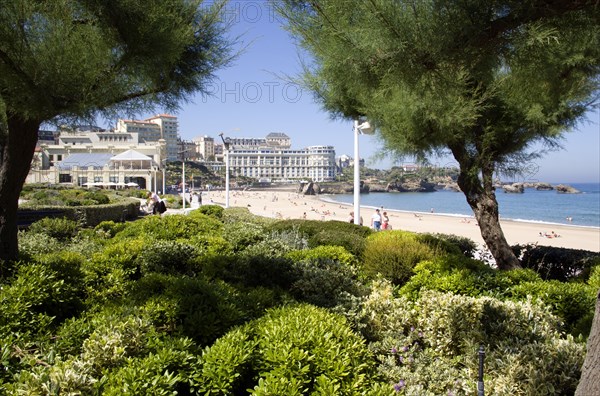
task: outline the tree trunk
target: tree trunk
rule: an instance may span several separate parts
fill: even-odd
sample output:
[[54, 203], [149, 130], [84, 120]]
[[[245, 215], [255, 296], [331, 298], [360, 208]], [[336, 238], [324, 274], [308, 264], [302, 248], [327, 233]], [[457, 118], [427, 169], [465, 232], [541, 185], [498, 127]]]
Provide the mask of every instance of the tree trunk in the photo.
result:
[[521, 268], [521, 266], [505, 237], [499, 221], [498, 208], [498, 204], [493, 191], [489, 192], [485, 191], [474, 200], [470, 200], [467, 195], [467, 200], [473, 211], [479, 225], [481, 234], [487, 246], [494, 258], [499, 269], [506, 270]]
[[29, 172], [37, 140], [40, 122], [36, 120], [27, 120], [9, 113], [7, 119], [7, 133], [0, 137], [0, 261], [13, 261], [18, 259], [17, 220], [18, 199], [24, 183]]
[[460, 166], [460, 170], [457, 182], [466, 197], [468, 204], [472, 209], [479, 226], [482, 237], [495, 260], [498, 268], [502, 270], [521, 268], [519, 261], [513, 252], [505, 237], [500, 224], [498, 210], [498, 204], [495, 195], [493, 184], [494, 165], [490, 162], [483, 166], [468, 155], [466, 150], [455, 146], [452, 151]]
[[587, 352], [583, 366], [581, 378], [575, 393], [575, 396], [579, 396], [600, 395], [600, 290], [599, 290], [596, 303], [595, 313], [589, 338], [587, 344]]

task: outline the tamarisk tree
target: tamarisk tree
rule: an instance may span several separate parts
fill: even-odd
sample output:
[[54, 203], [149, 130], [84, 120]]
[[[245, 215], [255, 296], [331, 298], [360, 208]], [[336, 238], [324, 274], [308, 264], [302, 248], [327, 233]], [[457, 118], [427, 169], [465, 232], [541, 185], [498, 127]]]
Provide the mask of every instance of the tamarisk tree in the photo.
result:
[[519, 268], [519, 263], [507, 242], [500, 225], [493, 179], [504, 172], [513, 175], [546, 149], [558, 147], [564, 133], [574, 128], [590, 108], [597, 104], [600, 63], [600, 3], [595, 0], [363, 0], [282, 0], [277, 9], [301, 47], [311, 56], [302, 79], [325, 109], [335, 116], [350, 119], [366, 116], [376, 127], [385, 149], [392, 153], [425, 159], [433, 155], [451, 154], [459, 165], [458, 183], [479, 224], [482, 236], [500, 269]]
[[0, 260], [14, 260], [18, 257], [17, 223], [18, 198], [30, 168], [40, 126], [44, 123], [125, 113], [129, 114], [149, 111], [159, 106], [169, 110], [176, 109], [179, 102], [197, 92], [206, 93], [206, 83], [212, 80], [215, 70], [230, 63], [232, 57], [230, 50], [232, 43], [225, 38], [226, 25], [219, 19], [223, 3], [211, 1], [205, 7], [200, 0], [56, 0], [49, 1], [27, 0], [0, 0]]

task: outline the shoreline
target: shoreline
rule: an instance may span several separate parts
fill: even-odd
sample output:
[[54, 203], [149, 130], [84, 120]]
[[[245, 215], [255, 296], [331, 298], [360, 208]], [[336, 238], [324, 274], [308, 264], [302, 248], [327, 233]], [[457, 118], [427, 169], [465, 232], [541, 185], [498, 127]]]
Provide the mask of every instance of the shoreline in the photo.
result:
[[[306, 196], [290, 190], [266, 190], [230, 191], [230, 207], [245, 207], [252, 213], [260, 216], [283, 219], [333, 220], [348, 221], [349, 214], [353, 209], [353, 204], [336, 202], [324, 195]], [[508, 219], [501, 219], [500, 221], [505, 237], [510, 245], [522, 244], [534, 244], [600, 252], [600, 228], [588, 226], [569, 225]], [[480, 245], [484, 243], [474, 217], [439, 213], [412, 212], [383, 208], [388, 212], [393, 229], [422, 233], [437, 233], [450, 234], [469, 238]], [[203, 192], [203, 204], [211, 203], [224, 206], [225, 198], [225, 191]], [[375, 207], [361, 205], [360, 213], [365, 226], [370, 226], [370, 219]], [[552, 235], [552, 231], [560, 236], [548, 238], [544, 234]]]
[[[562, 227], [587, 228], [593, 230], [600, 230], [600, 227], [586, 225], [568, 224], [552, 222], [548, 221], [507, 218], [500, 218], [501, 223], [505, 222], [526, 223], [532, 225], [536, 225], [536, 224], [549, 226]], [[452, 213], [437, 212], [435, 213], [419, 211], [411, 211], [396, 209], [385, 209], [389, 212], [395, 212], [411, 214], [416, 213], [422, 215], [431, 215], [444, 216], [454, 218], [468, 218], [475, 222], [474, 214], [467, 215]], [[322, 201], [337, 205], [346, 205], [351, 211], [353, 208], [353, 204], [343, 202], [339, 202], [329, 198], [336, 195], [332, 194], [325, 194], [318, 196]], [[361, 205], [361, 209], [374, 210], [378, 207], [370, 205]]]

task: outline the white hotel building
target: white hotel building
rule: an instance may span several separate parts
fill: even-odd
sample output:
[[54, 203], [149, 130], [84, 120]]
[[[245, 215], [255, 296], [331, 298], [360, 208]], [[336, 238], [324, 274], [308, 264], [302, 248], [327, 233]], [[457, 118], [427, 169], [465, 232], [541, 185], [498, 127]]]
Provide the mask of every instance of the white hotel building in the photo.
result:
[[[286, 182], [304, 180], [319, 182], [334, 180], [336, 173], [335, 150], [333, 146], [312, 146], [302, 149], [291, 149], [291, 139], [283, 133], [270, 133], [265, 139], [231, 138], [227, 139], [229, 146], [229, 159], [230, 175], [235, 176], [243, 176], [264, 182]], [[223, 153], [223, 160], [227, 161], [227, 153]]]

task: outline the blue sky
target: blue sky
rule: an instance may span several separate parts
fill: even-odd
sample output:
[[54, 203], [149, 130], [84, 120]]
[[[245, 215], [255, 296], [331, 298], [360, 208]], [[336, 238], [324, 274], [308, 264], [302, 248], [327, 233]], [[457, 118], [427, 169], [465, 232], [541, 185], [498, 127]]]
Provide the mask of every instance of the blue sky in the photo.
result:
[[[232, 35], [242, 34], [241, 45], [247, 47], [232, 67], [216, 72], [219, 80], [207, 88], [214, 94], [210, 97], [196, 96], [189, 104], [184, 104], [178, 113], [180, 134], [183, 139], [190, 140], [196, 136], [207, 135], [217, 138], [222, 131], [225, 136], [246, 137], [263, 137], [272, 132], [282, 132], [291, 137], [293, 148], [301, 148], [312, 145], [333, 145], [337, 155], [353, 155], [352, 121], [334, 121], [314, 102], [311, 94], [286, 81], [283, 77], [298, 74], [300, 70], [300, 59], [293, 41], [266, 1], [231, 1], [227, 5], [224, 17], [233, 21]], [[521, 179], [554, 183], [563, 182], [600, 182], [600, 109], [589, 113], [589, 123], [582, 124], [578, 131], [566, 134], [563, 150], [549, 153], [528, 168], [529, 172]], [[381, 144], [376, 137], [360, 136], [360, 156], [366, 159], [369, 167], [384, 169], [395, 164], [390, 160], [375, 161], [371, 158], [381, 150]], [[432, 160], [439, 165], [454, 164], [451, 159]]]

